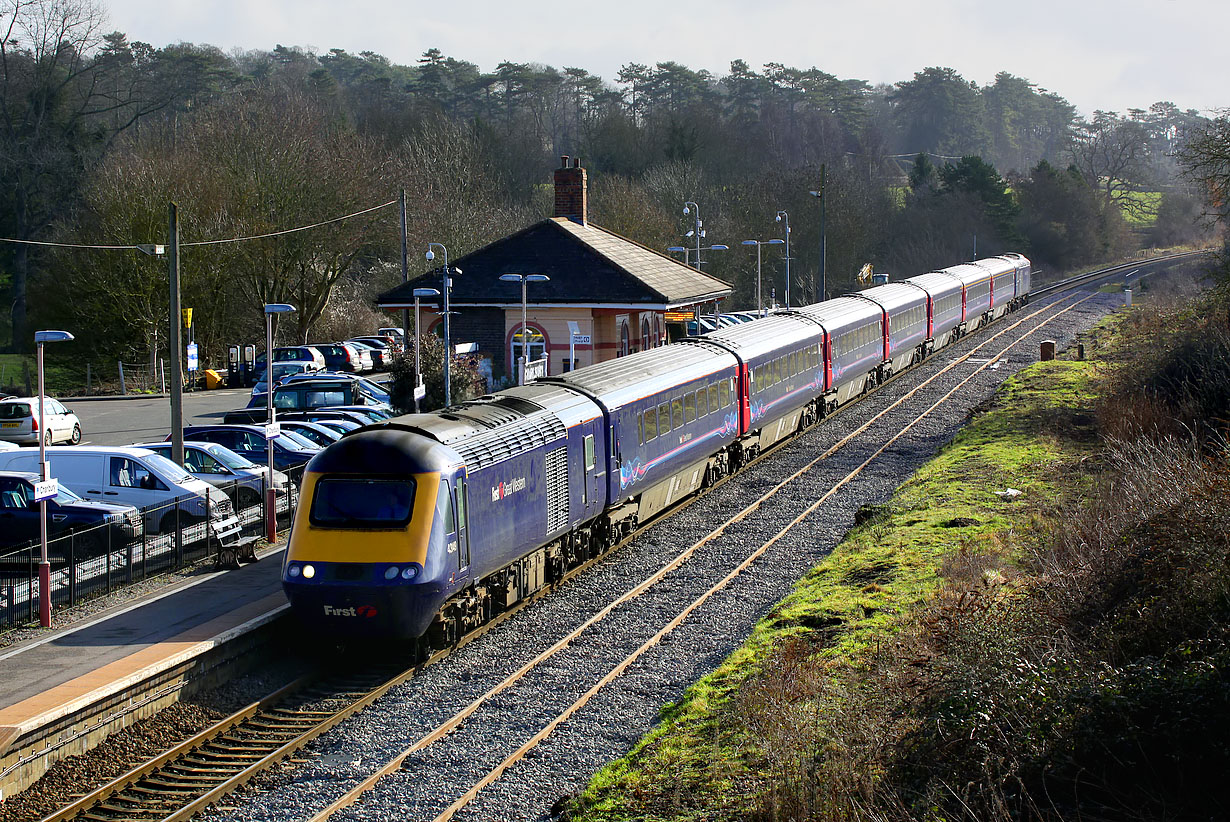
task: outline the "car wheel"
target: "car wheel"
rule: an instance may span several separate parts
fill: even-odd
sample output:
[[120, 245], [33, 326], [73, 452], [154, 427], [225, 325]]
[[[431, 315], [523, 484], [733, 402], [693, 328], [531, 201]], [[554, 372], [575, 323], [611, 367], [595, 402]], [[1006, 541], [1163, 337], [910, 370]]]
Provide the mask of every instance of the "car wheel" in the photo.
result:
[[45, 430], [43, 436], [44, 444], [48, 446], [53, 445], [53, 431], [49, 428]]
[[80, 425], [75, 424], [68, 444], [75, 445], [80, 443], [82, 434]]

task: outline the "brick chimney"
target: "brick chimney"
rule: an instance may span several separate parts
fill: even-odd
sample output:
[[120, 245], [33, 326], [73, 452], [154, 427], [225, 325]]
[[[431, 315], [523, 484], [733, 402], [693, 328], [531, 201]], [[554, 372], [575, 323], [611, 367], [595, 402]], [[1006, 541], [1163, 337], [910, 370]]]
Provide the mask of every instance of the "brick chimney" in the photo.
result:
[[578, 158], [572, 158], [571, 167], [569, 163], [570, 157], [564, 154], [561, 158], [561, 165], [554, 173], [555, 203], [554, 216], [567, 218], [582, 225], [587, 225], [587, 182], [585, 169], [580, 167]]

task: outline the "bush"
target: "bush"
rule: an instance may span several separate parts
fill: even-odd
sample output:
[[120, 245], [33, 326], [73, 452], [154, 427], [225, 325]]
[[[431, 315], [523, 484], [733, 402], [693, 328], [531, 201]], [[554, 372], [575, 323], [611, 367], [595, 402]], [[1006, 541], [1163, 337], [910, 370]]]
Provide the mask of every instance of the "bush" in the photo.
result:
[[[426, 393], [419, 406], [423, 412], [444, 407], [443, 363], [444, 349], [442, 340], [434, 334], [425, 334], [420, 337], [421, 353], [421, 365]], [[389, 369], [391, 374], [390, 387], [391, 403], [399, 413], [413, 413], [415, 406], [413, 395], [415, 384], [413, 339], [408, 349], [395, 357]], [[486, 390], [486, 383], [478, 368], [477, 358], [468, 356], [454, 356], [451, 363], [450, 376], [452, 399], [454, 404], [482, 395]]]

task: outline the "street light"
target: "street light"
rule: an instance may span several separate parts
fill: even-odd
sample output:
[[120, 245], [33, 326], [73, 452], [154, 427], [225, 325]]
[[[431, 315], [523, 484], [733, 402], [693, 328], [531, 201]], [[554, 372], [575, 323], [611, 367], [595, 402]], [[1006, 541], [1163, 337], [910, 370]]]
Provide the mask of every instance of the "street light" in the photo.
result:
[[[689, 255], [693, 249], [681, 246], [673, 246], [666, 249], [668, 252], [683, 253], [685, 258], [684, 261], [685, 265], [688, 265]], [[711, 245], [696, 250], [701, 251], [710, 250], [723, 251], [728, 250], [728, 246], [720, 244]]]
[[415, 412], [420, 412], [420, 401], [423, 394], [422, 387], [423, 383], [421, 373], [420, 338], [419, 303], [420, 298], [440, 296], [440, 291], [432, 288], [415, 288], [413, 291], [415, 311], [415, 375], [416, 379], [414, 392]]
[[[38, 430], [40, 473], [41, 483], [47, 483], [50, 478], [45, 449], [48, 437], [45, 420], [44, 343], [70, 341], [75, 338], [71, 333], [64, 331], [48, 330], [35, 332], [34, 338], [37, 348], [37, 366], [39, 421]], [[40, 512], [39, 614], [41, 627], [51, 627], [51, 618], [50, 566], [48, 557], [46, 487], [38, 489]]]
[[826, 285], [825, 281], [826, 273], [826, 257], [827, 253], [826, 242], [826, 165], [821, 163], [820, 176], [820, 189], [808, 192], [810, 195], [819, 199], [820, 211], [820, 249], [819, 272], [819, 290], [816, 296], [817, 302], [825, 301]]
[[549, 281], [549, 276], [541, 274], [519, 274], [509, 273], [500, 275], [499, 280], [509, 282], [520, 282], [522, 294], [522, 314], [521, 337], [522, 345], [519, 372], [519, 384], [524, 385], [525, 381], [525, 366], [528, 362], [527, 311], [527, 282], [542, 282]]
[[[434, 258], [433, 248], [440, 248], [443, 257], [443, 339], [445, 350], [443, 370], [445, 390], [445, 407], [451, 406], [451, 376], [450, 367], [452, 352], [450, 341], [450, 309], [449, 300], [451, 288], [451, 281], [447, 250], [445, 246], [439, 243], [429, 242], [425, 258], [431, 262]], [[461, 273], [461, 269], [457, 269], [457, 273]]]
[[748, 246], [755, 246], [757, 250], [757, 298], [758, 306], [757, 310], [763, 317], [764, 311], [761, 295], [761, 254], [760, 247], [763, 245], [771, 245], [782, 244], [784, 241], [780, 239], [772, 239], [764, 241], [754, 240], [743, 240], [741, 245]]
[[296, 310], [294, 306], [287, 304], [264, 304], [266, 331], [266, 358], [265, 379], [267, 387], [267, 423], [265, 433], [268, 470], [268, 475], [265, 492], [266, 522], [266, 538], [271, 543], [275, 543], [277, 538], [276, 523], [276, 500], [274, 480], [274, 450], [273, 439], [277, 432], [273, 397], [274, 393], [273, 368], [273, 342], [272, 321], [273, 315], [292, 312]]
[[779, 210], [776, 215], [776, 221], [783, 223], [784, 229], [786, 278], [785, 301], [788, 310], [791, 304], [790, 299], [790, 289], [791, 285], [790, 268], [790, 229], [788, 219], [788, 213], [784, 210]]

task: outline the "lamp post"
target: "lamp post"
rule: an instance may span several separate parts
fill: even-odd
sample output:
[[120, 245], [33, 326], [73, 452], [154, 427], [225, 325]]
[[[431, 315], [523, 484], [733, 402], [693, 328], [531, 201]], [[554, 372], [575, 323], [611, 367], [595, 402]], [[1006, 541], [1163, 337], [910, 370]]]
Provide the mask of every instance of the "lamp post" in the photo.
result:
[[541, 274], [519, 274], [509, 273], [500, 275], [499, 280], [509, 282], [520, 282], [522, 295], [521, 299], [522, 307], [521, 341], [522, 345], [521, 365], [519, 369], [519, 384], [523, 385], [525, 381], [525, 366], [528, 362], [527, 313], [527, 282], [542, 282], [549, 281], [549, 276]]
[[776, 221], [783, 223], [784, 228], [786, 280], [785, 297], [785, 303], [788, 310], [791, 304], [790, 295], [791, 282], [790, 271], [790, 229], [788, 219], [788, 213], [784, 210], [779, 210], [776, 215]]
[[821, 163], [820, 176], [820, 189], [808, 193], [819, 199], [820, 211], [820, 249], [819, 272], [819, 290], [816, 296], [817, 302], [823, 302], [826, 298], [826, 224], [826, 165]]
[[[447, 250], [445, 246], [439, 243], [429, 242], [425, 258], [429, 261], [434, 260], [433, 248], [439, 248], [443, 256], [443, 339], [445, 351], [443, 369], [445, 393], [445, 407], [451, 406], [451, 375], [450, 368], [452, 352], [450, 337], [450, 306], [449, 302], [451, 287], [451, 281]], [[456, 273], [462, 273], [459, 268]]]
[[[64, 331], [49, 330], [36, 332], [34, 336], [37, 347], [37, 366], [39, 421], [38, 430], [40, 473], [40, 481], [45, 484], [50, 478], [45, 448], [47, 440], [47, 430], [45, 421], [44, 344], [50, 342], [72, 341], [74, 337], [71, 333]], [[48, 556], [46, 496], [40, 496], [40, 552], [39, 575], [39, 608], [40, 626], [51, 627], [50, 565]]]
[[266, 520], [266, 538], [271, 544], [277, 541], [276, 520], [276, 499], [274, 481], [274, 450], [273, 439], [277, 433], [275, 411], [273, 400], [274, 391], [273, 376], [273, 342], [272, 321], [273, 315], [296, 311], [294, 305], [276, 304], [264, 304], [266, 331], [267, 424], [265, 433], [268, 473], [265, 492]]
[[702, 263], [700, 256], [701, 249], [701, 241], [704, 236], [703, 223], [700, 217], [699, 206], [694, 202], [686, 200], [683, 215], [693, 214], [694, 218], [694, 230], [684, 235], [690, 237], [694, 236], [696, 243], [696, 256], [695, 267], [700, 270]]
[[755, 239], [742, 241], [742, 245], [747, 246], [755, 246], [757, 251], [757, 300], [758, 306], [757, 310], [763, 317], [764, 313], [763, 303], [761, 295], [761, 254], [760, 247], [763, 245], [770, 245], [783, 244], [783, 240], [774, 238], [766, 241], [754, 240]]
[[414, 392], [415, 412], [420, 412], [421, 389], [423, 384], [421, 370], [419, 304], [420, 298], [440, 296], [440, 291], [432, 288], [414, 288], [413, 293], [414, 298], [415, 322], [414, 326], [415, 332], [415, 376], [416, 380]]

